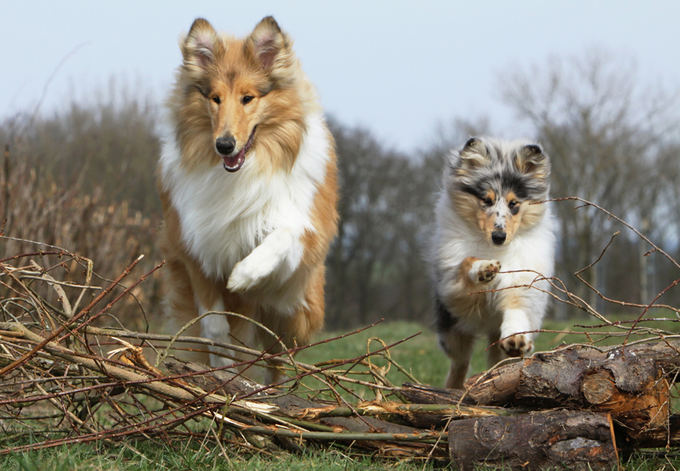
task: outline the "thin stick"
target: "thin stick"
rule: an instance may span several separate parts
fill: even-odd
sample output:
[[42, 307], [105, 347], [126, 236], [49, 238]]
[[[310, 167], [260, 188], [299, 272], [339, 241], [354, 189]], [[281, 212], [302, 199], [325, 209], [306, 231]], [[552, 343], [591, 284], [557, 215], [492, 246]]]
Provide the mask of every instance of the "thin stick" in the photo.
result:
[[69, 326], [88, 314], [93, 307], [105, 296], [118, 285], [121, 280], [130, 273], [130, 272], [141, 260], [143, 256], [140, 256], [133, 262], [117, 277], [115, 281], [111, 284], [92, 300], [90, 304], [82, 310], [69, 321], [58, 328], [50, 335], [37, 344], [33, 349], [0, 370], [0, 377], [27, 361], [50, 342], [60, 335]]

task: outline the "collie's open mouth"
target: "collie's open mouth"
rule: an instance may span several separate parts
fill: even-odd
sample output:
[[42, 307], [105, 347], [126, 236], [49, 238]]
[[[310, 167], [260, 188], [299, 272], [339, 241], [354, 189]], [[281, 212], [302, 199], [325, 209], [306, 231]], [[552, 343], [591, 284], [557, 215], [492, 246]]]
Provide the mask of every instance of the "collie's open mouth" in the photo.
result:
[[223, 165], [225, 170], [229, 172], [235, 172], [239, 170], [243, 165], [245, 161], [245, 157], [251, 148], [254, 140], [254, 136], [257, 126], [255, 126], [252, 131], [245, 145], [237, 152], [230, 155], [223, 155]]

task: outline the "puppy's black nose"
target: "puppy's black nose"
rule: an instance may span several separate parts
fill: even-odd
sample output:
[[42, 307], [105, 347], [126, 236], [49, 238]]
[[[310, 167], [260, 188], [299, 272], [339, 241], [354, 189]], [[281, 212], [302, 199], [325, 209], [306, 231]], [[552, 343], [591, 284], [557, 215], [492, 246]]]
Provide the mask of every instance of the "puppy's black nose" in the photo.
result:
[[232, 135], [227, 137], [220, 137], [216, 139], [215, 145], [218, 152], [223, 155], [228, 155], [232, 154], [235, 148], [236, 141]]
[[501, 245], [505, 242], [506, 238], [506, 232], [501, 230], [497, 230], [493, 231], [491, 236], [492, 240], [495, 245]]

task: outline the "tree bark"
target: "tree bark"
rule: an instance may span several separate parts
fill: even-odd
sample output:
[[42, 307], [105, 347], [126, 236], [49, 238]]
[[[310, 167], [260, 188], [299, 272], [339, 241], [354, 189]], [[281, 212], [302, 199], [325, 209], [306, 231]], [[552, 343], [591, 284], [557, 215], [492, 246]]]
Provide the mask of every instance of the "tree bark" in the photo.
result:
[[491, 405], [504, 405], [513, 403], [519, 387], [521, 370], [523, 366], [523, 362], [514, 362], [486, 372], [468, 379], [466, 382], [467, 395], [478, 404]]
[[420, 384], [404, 383], [399, 391], [400, 395], [409, 402], [413, 403], [432, 404], [449, 404], [454, 403], [467, 404], [471, 404], [475, 402], [470, 397], [466, 395], [464, 390], [448, 389], [425, 385]]
[[620, 449], [632, 450], [640, 448], [655, 448], [680, 447], [680, 415], [673, 414], [669, 418], [668, 430], [653, 430], [646, 433], [642, 436], [636, 438], [623, 434], [617, 434], [617, 443]]
[[611, 413], [615, 422], [623, 427], [628, 435], [635, 440], [643, 439], [645, 434], [667, 429], [669, 410], [669, 384], [666, 376], [680, 367], [680, 357], [677, 350], [677, 341], [616, 348], [605, 352], [586, 346], [573, 346], [558, 351], [536, 354], [523, 360], [471, 378], [467, 381], [468, 395], [481, 405], [510, 405], [534, 408], [566, 407]]
[[583, 470], [612, 469], [618, 461], [611, 420], [608, 414], [579, 411], [551, 410], [504, 417], [488, 417], [458, 420], [451, 423], [449, 427], [449, 450], [451, 461], [464, 471], [473, 470], [476, 465], [495, 466], [506, 468], [529, 470], [558, 467], [575, 470]]

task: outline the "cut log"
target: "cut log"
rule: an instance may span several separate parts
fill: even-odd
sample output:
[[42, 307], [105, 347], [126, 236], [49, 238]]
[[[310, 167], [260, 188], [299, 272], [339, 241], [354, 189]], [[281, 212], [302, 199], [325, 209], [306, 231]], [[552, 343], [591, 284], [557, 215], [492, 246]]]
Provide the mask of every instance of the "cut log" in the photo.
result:
[[449, 451], [451, 460], [461, 470], [471, 470], [478, 465], [517, 469], [541, 469], [552, 467], [581, 470], [612, 469], [618, 462], [618, 454], [615, 446], [612, 423], [609, 414], [578, 411], [552, 410], [503, 417], [486, 417], [453, 421], [449, 427]]
[[604, 352], [591, 347], [574, 346], [552, 352], [538, 353], [519, 362], [501, 367], [468, 380], [468, 395], [482, 405], [510, 405], [532, 408], [566, 407], [606, 412], [611, 412], [613, 419], [632, 440], [643, 439], [646, 432], [656, 436], [658, 431], [667, 429], [669, 410], [669, 385], [666, 375], [671, 361], [667, 358], [657, 359], [655, 355], [679, 356], [667, 345], [666, 351], [658, 345], [639, 345], [624, 350], [620, 347]]
[[467, 395], [476, 403], [486, 405], [507, 405], [513, 403], [519, 386], [520, 378], [520, 373], [524, 363], [520, 361], [504, 365], [500, 367], [470, 378], [466, 382]]
[[412, 403], [431, 404], [470, 404], [475, 402], [473, 399], [466, 395], [464, 390], [460, 389], [452, 389], [438, 388], [433, 386], [418, 384], [404, 383], [397, 393], [407, 401]]
[[624, 434], [617, 436], [617, 444], [620, 449], [632, 450], [642, 448], [657, 448], [680, 447], [680, 415], [673, 414], [669, 418], [668, 429], [651, 430], [641, 436], [634, 437]]

